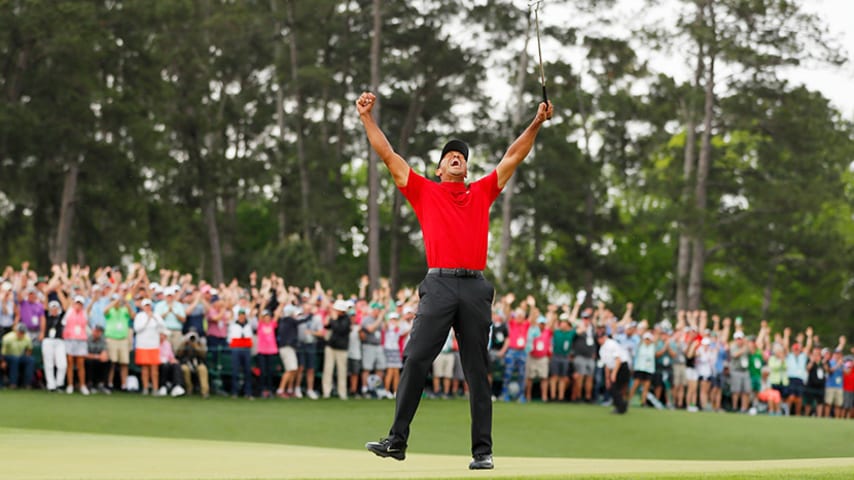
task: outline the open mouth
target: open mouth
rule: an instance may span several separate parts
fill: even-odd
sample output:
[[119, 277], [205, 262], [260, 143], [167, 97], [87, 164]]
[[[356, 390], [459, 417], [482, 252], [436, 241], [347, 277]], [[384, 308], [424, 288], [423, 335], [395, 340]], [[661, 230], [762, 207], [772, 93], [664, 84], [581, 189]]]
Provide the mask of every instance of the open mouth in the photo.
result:
[[450, 163], [450, 167], [457, 167], [461, 166], [461, 161], [457, 159], [453, 159]]

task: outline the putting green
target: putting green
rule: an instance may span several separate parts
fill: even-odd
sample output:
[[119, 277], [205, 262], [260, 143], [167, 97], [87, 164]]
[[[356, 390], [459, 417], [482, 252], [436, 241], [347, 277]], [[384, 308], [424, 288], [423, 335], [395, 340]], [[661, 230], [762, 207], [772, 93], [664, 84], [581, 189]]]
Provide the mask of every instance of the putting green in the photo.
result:
[[496, 470], [489, 472], [468, 472], [469, 457], [411, 453], [405, 462], [378, 458], [365, 451], [254, 443], [143, 437], [0, 428], [0, 445], [4, 445], [4, 458], [0, 478], [24, 480], [73, 479], [168, 479], [172, 480], [197, 479], [392, 478], [527, 477], [592, 475], [663, 474], [739, 473], [820, 469], [854, 469], [854, 458], [805, 459], [748, 461], [605, 460], [595, 459], [496, 457]]

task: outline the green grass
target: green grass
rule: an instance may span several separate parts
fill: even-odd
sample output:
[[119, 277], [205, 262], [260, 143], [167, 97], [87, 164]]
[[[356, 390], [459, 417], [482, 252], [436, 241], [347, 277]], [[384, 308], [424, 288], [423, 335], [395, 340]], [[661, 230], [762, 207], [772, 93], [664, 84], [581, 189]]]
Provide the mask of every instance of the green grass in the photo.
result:
[[[494, 417], [495, 456], [696, 460], [746, 460], [851, 457], [854, 422], [808, 418], [790, 418], [632, 409], [627, 416], [610, 416], [608, 408], [565, 404], [495, 404]], [[44, 392], [0, 391], [0, 404], [5, 414], [0, 417], [1, 427], [75, 432], [298, 445], [361, 450], [365, 442], [385, 435], [393, 413], [393, 402], [369, 400], [331, 401], [288, 400], [248, 400], [223, 398], [154, 398], [128, 394], [81, 396], [51, 395]], [[412, 427], [409, 452], [462, 455], [469, 453], [469, 409], [466, 401], [423, 401]]]

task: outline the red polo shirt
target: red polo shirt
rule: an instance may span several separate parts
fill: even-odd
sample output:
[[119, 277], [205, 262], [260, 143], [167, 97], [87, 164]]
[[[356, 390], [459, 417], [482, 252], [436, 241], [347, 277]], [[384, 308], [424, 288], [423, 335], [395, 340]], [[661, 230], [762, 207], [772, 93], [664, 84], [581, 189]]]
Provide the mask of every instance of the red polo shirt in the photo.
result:
[[500, 193], [496, 171], [469, 185], [459, 182], [446, 182], [438, 183], [428, 180], [410, 168], [407, 185], [399, 190], [413, 207], [422, 229], [428, 267], [433, 268], [463, 268], [477, 270], [485, 270], [487, 254], [489, 225], [489, 210], [492, 204]]

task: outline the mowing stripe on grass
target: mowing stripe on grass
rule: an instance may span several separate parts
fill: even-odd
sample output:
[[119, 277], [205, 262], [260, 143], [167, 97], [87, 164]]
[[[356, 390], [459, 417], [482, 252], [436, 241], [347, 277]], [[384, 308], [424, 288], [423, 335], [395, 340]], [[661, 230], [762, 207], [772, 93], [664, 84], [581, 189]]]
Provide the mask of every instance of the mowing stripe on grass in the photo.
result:
[[21, 480], [88, 479], [142, 480], [233, 479], [426, 478], [490, 478], [501, 477], [528, 478], [641, 474], [701, 474], [707, 472], [732, 473], [766, 472], [785, 469], [854, 469], [854, 458], [810, 459], [754, 461], [720, 461], [617, 460], [496, 457], [496, 470], [489, 472], [467, 472], [467, 456], [412, 454], [403, 462], [378, 458], [365, 451], [268, 444], [73, 433], [1, 428], [0, 445], [4, 445], [4, 459], [0, 477]]
[[[618, 452], [622, 458], [676, 460], [752, 460], [839, 457], [852, 457], [852, 430], [854, 422], [811, 418], [771, 417], [632, 409], [627, 416], [609, 415], [607, 407], [563, 404], [495, 404], [494, 424], [495, 450], [498, 457], [610, 458]], [[284, 444], [360, 450], [366, 441], [385, 435], [394, 410], [393, 402], [369, 400], [344, 401], [276, 400], [250, 402], [242, 399], [156, 398], [134, 395], [90, 396], [51, 394], [34, 391], [1, 391], [2, 411], [15, 414], [0, 416], [0, 427], [142, 436]], [[408, 451], [412, 454], [466, 455], [470, 449], [469, 410], [467, 401], [456, 400], [423, 401], [414, 422]]]

